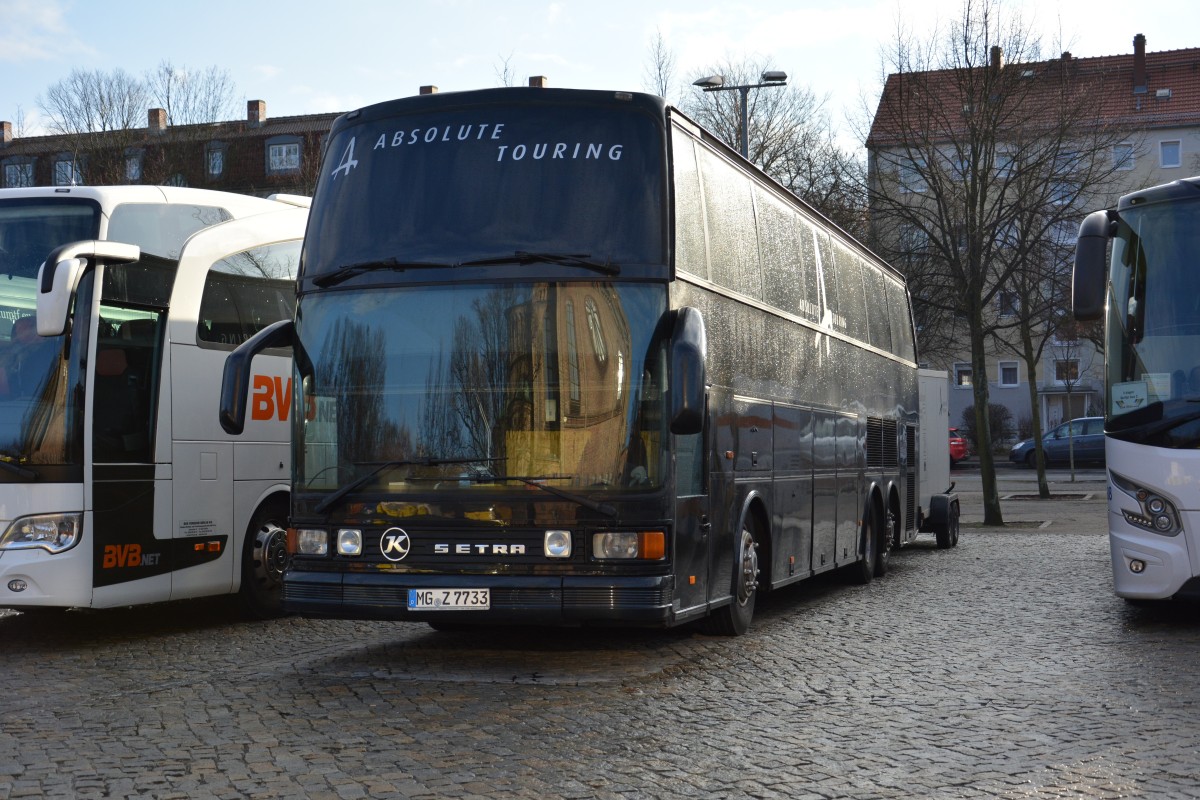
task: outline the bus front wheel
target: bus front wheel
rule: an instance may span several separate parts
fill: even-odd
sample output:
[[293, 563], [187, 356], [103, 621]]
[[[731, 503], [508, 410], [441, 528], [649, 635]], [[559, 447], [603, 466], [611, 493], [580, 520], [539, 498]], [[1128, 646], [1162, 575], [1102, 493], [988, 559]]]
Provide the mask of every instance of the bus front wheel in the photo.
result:
[[758, 555], [759, 544], [757, 540], [754, 522], [749, 518], [742, 525], [734, 560], [732, 582], [732, 601], [713, 612], [703, 620], [701, 627], [704, 632], [716, 635], [735, 636], [744, 634], [749, 628], [754, 611], [759, 576]]
[[251, 520], [244, 543], [242, 565], [241, 596], [246, 610], [253, 618], [266, 619], [280, 615], [282, 611], [282, 576], [287, 563], [286, 536], [287, 505], [283, 502], [273, 499], [260, 507]]

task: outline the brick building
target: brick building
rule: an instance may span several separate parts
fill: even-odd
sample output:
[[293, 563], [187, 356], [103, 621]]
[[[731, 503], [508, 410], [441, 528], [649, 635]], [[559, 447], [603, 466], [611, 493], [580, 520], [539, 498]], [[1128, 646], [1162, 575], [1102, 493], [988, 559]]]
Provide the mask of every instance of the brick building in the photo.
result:
[[84, 184], [166, 184], [227, 191], [263, 196], [277, 192], [311, 195], [314, 190], [323, 140], [337, 113], [268, 118], [265, 100], [249, 100], [245, 120], [176, 126], [170, 126], [164, 109], [149, 109], [146, 127], [96, 133], [14, 137], [11, 122], [0, 122], [0, 188]]
[[[1007, 70], [1014, 79], [1031, 85], [1044, 84], [1032, 94], [1060, 91], [1064, 74], [1070, 73], [1072, 91], [1086, 94], [1097, 104], [1096, 124], [1126, 131], [1099, 155], [1108, 160], [1110, 177], [1087, 193], [1072, 194], [1055, 237], [1072, 252], [1078, 224], [1089, 212], [1114, 205], [1119, 195], [1200, 173], [1200, 47], [1147, 53], [1145, 36], [1137, 34], [1130, 54], [1085, 58], [1062, 52], [1061, 57], [1033, 63], [1006, 63], [999, 47], [992, 47], [991, 63], [975, 69]], [[964, 156], [955, 149], [954, 132], [977, 109], [961, 95], [965, 81], [959, 71], [940, 70], [888, 75], [867, 143], [869, 168], [872, 182], [890, 182], [907, 204], [929, 204], [934, 187], [934, 160], [952, 165]], [[1010, 350], [994, 342], [986, 359], [986, 375], [975, 375], [965, 334], [958, 349], [921, 355], [924, 362], [950, 373], [950, 418], [957, 425], [964, 410], [974, 404], [972, 383], [987, 380], [991, 402], [1008, 407], [1015, 423], [1031, 418], [1029, 382], [1034, 382], [1044, 430], [1070, 417], [1103, 413], [1104, 356], [1086, 340], [1053, 335], [1034, 373]], [[900, 142], [924, 118], [951, 131], [940, 143], [937, 131], [923, 141], [930, 143], [919, 159]], [[904, 113], [906, 93], [931, 92], [927, 107], [940, 106], [944, 113], [922, 117]], [[1020, 168], [1011, 145], [1000, 136], [991, 168], [998, 174]], [[999, 319], [1018, 311], [1013, 292], [999, 291], [990, 314]], [[911, 233], [877, 223], [876, 237], [897, 241]], [[1057, 157], [1070, 154], [1068, 145]]]

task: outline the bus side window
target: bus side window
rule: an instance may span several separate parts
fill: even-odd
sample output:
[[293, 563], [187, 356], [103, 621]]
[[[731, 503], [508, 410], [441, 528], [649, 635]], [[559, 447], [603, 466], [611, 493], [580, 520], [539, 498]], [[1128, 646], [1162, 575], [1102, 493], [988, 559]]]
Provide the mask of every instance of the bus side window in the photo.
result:
[[677, 490], [678, 497], [704, 495], [703, 470], [703, 433], [681, 436], [674, 436], [675, 446]]
[[294, 307], [294, 283], [301, 246], [299, 239], [235, 253], [214, 263], [207, 275], [200, 305], [197, 332], [197, 343], [233, 346], [239, 345], [270, 324], [291, 317]]
[[94, 384], [93, 457], [95, 462], [149, 462], [152, 458], [152, 445], [161, 333], [161, 313], [102, 307], [102, 314], [133, 316], [115, 326], [115, 330], [102, 324], [98, 341]]

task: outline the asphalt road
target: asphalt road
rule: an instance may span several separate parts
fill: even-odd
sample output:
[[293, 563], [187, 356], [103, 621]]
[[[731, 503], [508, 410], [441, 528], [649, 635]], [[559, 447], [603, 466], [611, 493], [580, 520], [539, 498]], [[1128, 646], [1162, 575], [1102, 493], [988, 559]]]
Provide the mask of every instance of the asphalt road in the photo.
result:
[[1197, 797], [1200, 760], [1199, 686], [1195, 678], [1200, 618], [1194, 605], [1132, 608], [1111, 594], [1103, 520], [1103, 474], [1054, 484], [1058, 499], [1020, 500], [1031, 474], [1006, 470], [1000, 479], [1008, 528], [982, 528], [976, 475], [968, 467], [953, 474], [963, 493], [965, 523], [959, 548], [938, 551], [930, 537], [894, 555], [890, 574], [866, 586], [848, 586], [832, 575], [762, 599], [751, 633], [738, 639], [705, 637], [689, 629], [666, 631], [508, 629], [471, 633], [437, 633], [422, 625], [286, 620], [238, 622], [227, 602], [198, 602], [98, 613], [0, 616], [0, 797], [274, 798], [445, 797], [631, 798], [652, 797]]

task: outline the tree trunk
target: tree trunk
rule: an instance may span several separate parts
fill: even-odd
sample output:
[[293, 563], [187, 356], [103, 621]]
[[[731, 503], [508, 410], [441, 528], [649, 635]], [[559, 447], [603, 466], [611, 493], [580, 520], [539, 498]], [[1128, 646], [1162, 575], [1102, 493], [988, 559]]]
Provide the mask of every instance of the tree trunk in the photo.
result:
[[[991, 441], [989, 406], [989, 392], [985, 359], [986, 347], [984, 328], [981, 318], [970, 319], [971, 358], [972, 362], [972, 386], [975, 405], [975, 429], [977, 433], [984, 511], [984, 524], [990, 526], [1000, 526], [1004, 525], [996, 484], [996, 473]], [[979, 310], [973, 310], [972, 317], [981, 317]]]

